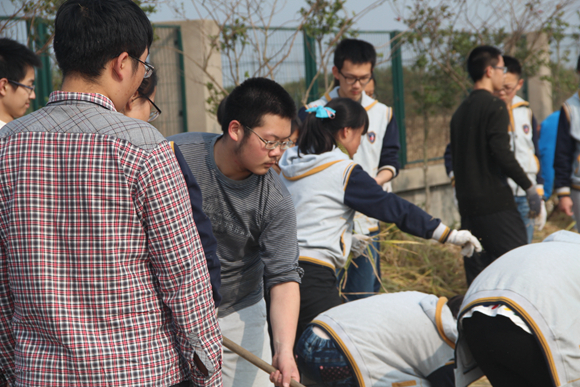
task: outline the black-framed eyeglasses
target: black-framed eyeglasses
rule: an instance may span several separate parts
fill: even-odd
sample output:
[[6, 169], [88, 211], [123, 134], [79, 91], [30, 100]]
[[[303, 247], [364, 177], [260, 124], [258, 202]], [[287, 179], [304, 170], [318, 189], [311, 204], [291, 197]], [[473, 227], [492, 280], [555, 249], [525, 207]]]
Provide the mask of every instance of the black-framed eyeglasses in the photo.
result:
[[14, 84], [14, 85], [22, 87], [26, 89], [29, 95], [31, 95], [34, 90], [35, 92], [35, 85], [29, 86], [31, 85], [26, 85], [12, 80], [8, 80], [8, 82]]
[[151, 104], [154, 109], [151, 109], [149, 119], [148, 117], [147, 122], [151, 122], [158, 118], [162, 112], [161, 110], [150, 98], [143, 96], [143, 98], [147, 99]]
[[149, 78], [152, 74], [155, 69], [154, 66], [148, 63], [143, 61], [138, 58], [132, 56], [130, 57], [138, 61], [144, 65], [145, 67], [145, 73], [143, 78]]
[[253, 133], [265, 144], [265, 148], [268, 150], [273, 150], [280, 146], [282, 150], [285, 150], [290, 148], [294, 146], [295, 145], [293, 141], [289, 140], [285, 141], [274, 141], [276, 142], [266, 140], [264, 139], [254, 131], [250, 128], [244, 125], [244, 127]]
[[492, 68], [496, 69], [500, 69], [505, 75], [507, 72], [508, 68], [504, 66], [492, 66]]
[[373, 75], [371, 74], [366, 75], [362, 77], [355, 77], [348, 75], [350, 76], [344, 75], [340, 70], [338, 71], [340, 75], [345, 78], [345, 80], [348, 85], [352, 85], [356, 83], [358, 81], [363, 87], [367, 85], [373, 77]]

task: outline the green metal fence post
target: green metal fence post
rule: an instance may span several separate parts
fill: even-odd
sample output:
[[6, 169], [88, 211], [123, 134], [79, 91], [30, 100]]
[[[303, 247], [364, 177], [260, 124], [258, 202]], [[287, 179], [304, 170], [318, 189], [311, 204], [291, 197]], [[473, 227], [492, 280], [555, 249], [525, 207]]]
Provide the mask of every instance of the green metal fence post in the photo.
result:
[[[313, 37], [307, 35], [306, 31], [303, 31], [304, 48], [305, 68], [305, 88], [307, 89], [311, 83], [315, 76], [317, 71], [316, 58], [316, 50], [315, 41]], [[315, 82], [310, 90], [307, 101], [308, 103], [313, 101], [319, 98], [318, 93], [318, 81]]]
[[180, 77], [181, 83], [182, 105], [183, 132], [188, 132], [187, 110], [186, 95], [185, 75], [184, 66], [184, 59], [182, 39], [181, 31], [181, 27], [177, 26], [176, 34], [177, 36], [176, 46], [179, 51], [179, 57]]
[[393, 88], [394, 106], [394, 111], [396, 120], [399, 130], [400, 151], [399, 156], [399, 161], [402, 169], [407, 163], [406, 129], [405, 122], [405, 113], [404, 92], [402, 59], [401, 40], [398, 36], [400, 32], [398, 31], [391, 31], [390, 35], [391, 41], [391, 52]]
[[39, 54], [42, 66], [39, 70], [37, 70], [36, 78], [35, 82], [36, 86], [35, 90], [36, 98], [33, 102], [34, 110], [45, 106], [52, 91], [52, 83], [51, 64], [48, 52], [47, 42], [49, 36], [46, 21], [38, 19], [35, 23], [35, 37], [34, 46], [36, 53], [43, 49], [45, 49]]

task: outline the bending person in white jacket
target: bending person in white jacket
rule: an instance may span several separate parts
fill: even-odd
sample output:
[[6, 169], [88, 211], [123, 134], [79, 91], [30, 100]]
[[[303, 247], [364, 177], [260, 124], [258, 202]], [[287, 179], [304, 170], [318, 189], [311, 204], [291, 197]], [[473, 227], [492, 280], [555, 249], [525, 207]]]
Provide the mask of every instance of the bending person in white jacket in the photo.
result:
[[494, 387], [541, 387], [580, 386], [580, 332], [578, 328], [580, 317], [580, 235], [566, 231], [560, 231], [551, 235], [541, 243], [526, 245], [508, 252], [491, 264], [477, 276], [465, 296], [459, 317], [459, 337], [456, 354], [457, 367], [456, 374], [457, 387], [464, 387], [485, 374]]
[[455, 296], [448, 303], [446, 298], [417, 292], [387, 293], [337, 306], [321, 314], [309, 325], [296, 346], [297, 362], [302, 373], [318, 385], [327, 386], [379, 387], [410, 386], [454, 387], [454, 349], [457, 336], [456, 318], [463, 297]]

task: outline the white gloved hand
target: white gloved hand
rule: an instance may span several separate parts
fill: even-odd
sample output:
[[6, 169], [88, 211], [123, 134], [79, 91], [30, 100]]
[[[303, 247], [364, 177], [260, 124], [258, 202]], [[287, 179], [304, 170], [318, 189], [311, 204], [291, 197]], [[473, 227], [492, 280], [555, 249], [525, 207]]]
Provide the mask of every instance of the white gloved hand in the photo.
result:
[[541, 205], [540, 213], [539, 216], [535, 219], [535, 223], [538, 227], [538, 230], [541, 231], [544, 227], [546, 223], [547, 219], [547, 213], [546, 204], [544, 200], [542, 200]]
[[362, 234], [353, 234], [351, 248], [351, 252], [355, 258], [364, 254], [367, 247], [372, 241], [372, 237]]
[[471, 257], [474, 252], [482, 252], [482, 247], [480, 243], [475, 236], [472, 235], [469, 231], [465, 230], [452, 230], [446, 242], [462, 247], [461, 252], [462, 256]]

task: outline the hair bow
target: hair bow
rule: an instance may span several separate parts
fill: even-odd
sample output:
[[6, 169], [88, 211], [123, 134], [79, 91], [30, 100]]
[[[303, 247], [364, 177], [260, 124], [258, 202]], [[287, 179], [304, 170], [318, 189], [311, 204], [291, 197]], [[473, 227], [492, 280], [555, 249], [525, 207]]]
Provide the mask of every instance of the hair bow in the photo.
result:
[[328, 118], [333, 119], [335, 116], [336, 111], [334, 109], [322, 106], [316, 106], [306, 110], [306, 112], [311, 113], [315, 112], [317, 118]]

